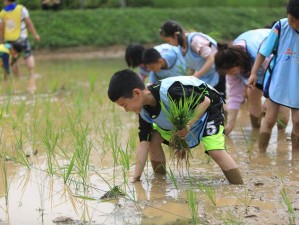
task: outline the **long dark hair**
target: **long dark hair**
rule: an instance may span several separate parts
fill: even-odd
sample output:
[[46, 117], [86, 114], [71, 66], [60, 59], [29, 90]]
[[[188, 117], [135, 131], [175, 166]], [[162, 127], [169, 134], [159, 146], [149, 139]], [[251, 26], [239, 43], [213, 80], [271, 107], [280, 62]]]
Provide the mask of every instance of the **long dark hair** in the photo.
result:
[[178, 43], [181, 46], [185, 45], [184, 44], [184, 31], [181, 25], [174, 21], [170, 20], [167, 20], [160, 28], [160, 35], [163, 37], [177, 37]]
[[230, 69], [237, 66], [240, 66], [241, 68], [242, 73], [245, 74], [250, 73], [251, 69], [251, 63], [250, 56], [245, 52], [241, 46], [229, 46], [228, 44], [224, 43], [217, 43], [218, 51], [215, 56], [215, 62], [216, 70], [219, 71]]

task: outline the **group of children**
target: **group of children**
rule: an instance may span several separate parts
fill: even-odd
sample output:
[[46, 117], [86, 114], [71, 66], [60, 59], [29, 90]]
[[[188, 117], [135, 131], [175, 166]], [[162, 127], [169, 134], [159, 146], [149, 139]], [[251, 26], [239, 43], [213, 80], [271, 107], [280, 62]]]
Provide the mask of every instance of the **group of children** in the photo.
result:
[[[161, 26], [160, 33], [161, 39], [167, 43], [147, 49], [140, 45], [136, 44], [128, 46], [125, 57], [128, 66], [133, 68], [138, 67], [140, 75], [129, 69], [125, 69], [117, 72], [111, 78], [108, 90], [109, 99], [126, 110], [139, 114], [139, 136], [140, 142], [137, 148], [136, 161], [133, 182], [139, 181], [149, 154], [149, 156], [153, 169], [156, 173], [166, 174], [166, 159], [161, 144], [169, 144], [169, 136], [164, 134], [174, 129], [172, 124], [165, 115], [169, 112], [169, 98], [177, 102], [183, 99], [194, 97], [198, 99], [197, 105], [191, 105], [189, 110], [194, 111], [195, 115], [183, 129], [175, 131], [177, 135], [183, 139], [189, 140], [191, 132], [194, 140], [186, 143], [192, 148], [202, 142], [206, 153], [219, 165], [230, 184], [243, 184], [243, 180], [237, 165], [225, 148], [225, 134], [228, 135], [233, 129], [241, 103], [244, 101], [244, 89], [247, 91], [250, 118], [253, 128], [260, 128], [259, 143], [260, 152], [265, 152], [268, 145], [272, 129], [276, 122], [279, 115], [283, 124], [288, 124], [289, 112], [291, 110], [293, 128], [291, 133], [292, 147], [293, 152], [299, 151], [299, 96], [296, 89], [299, 85], [299, 0], [289, 0], [287, 7], [287, 18], [282, 19], [275, 23], [272, 29], [258, 29], [248, 31], [240, 35], [230, 44], [218, 43], [208, 35], [198, 32], [186, 33], [180, 25], [173, 21], [167, 21]], [[228, 115], [226, 127], [224, 123], [225, 74], [228, 88]], [[262, 94], [266, 97], [265, 106], [262, 106]], [[144, 81], [147, 76], [149, 77], [149, 84], [145, 86]], [[262, 113], [266, 116], [261, 120]]]

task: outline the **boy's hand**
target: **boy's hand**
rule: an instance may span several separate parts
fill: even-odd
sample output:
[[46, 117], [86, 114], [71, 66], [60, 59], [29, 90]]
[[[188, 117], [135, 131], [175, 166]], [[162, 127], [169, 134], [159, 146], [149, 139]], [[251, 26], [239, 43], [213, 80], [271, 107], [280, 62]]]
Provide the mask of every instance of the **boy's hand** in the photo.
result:
[[184, 139], [188, 133], [190, 129], [190, 125], [187, 125], [186, 127], [181, 130], [179, 130], [175, 133], [181, 138]]

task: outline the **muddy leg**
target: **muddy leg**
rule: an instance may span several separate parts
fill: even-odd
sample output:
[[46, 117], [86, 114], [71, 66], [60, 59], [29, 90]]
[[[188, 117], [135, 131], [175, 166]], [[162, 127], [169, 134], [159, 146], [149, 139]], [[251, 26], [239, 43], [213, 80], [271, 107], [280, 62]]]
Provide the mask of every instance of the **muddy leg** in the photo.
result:
[[162, 162], [151, 160], [152, 167], [154, 172], [160, 174], [166, 174], [166, 167], [165, 162]]
[[244, 184], [241, 174], [238, 168], [233, 168], [235, 169], [231, 169], [227, 171], [222, 170], [225, 176], [231, 185], [232, 184], [239, 185]]
[[261, 117], [257, 117], [251, 114], [250, 115], [250, 119], [252, 127], [256, 129], [260, 128], [261, 122]]
[[293, 132], [291, 135], [292, 149], [293, 152], [299, 152], [299, 135], [295, 135]]
[[258, 146], [261, 153], [262, 153], [266, 152], [269, 142], [271, 135], [271, 133], [260, 133], [258, 142]]
[[282, 106], [279, 106], [278, 116], [277, 123], [277, 128], [280, 130], [284, 130], [286, 127], [288, 123], [290, 114], [290, 109], [286, 107]]

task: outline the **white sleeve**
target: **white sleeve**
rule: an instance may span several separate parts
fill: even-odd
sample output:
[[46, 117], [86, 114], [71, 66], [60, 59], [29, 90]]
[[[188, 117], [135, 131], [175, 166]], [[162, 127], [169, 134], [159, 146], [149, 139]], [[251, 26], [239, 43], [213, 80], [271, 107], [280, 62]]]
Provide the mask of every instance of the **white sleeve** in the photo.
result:
[[29, 12], [26, 8], [26, 7], [23, 6], [22, 9], [22, 21], [24, 18], [28, 18], [29, 16]]

